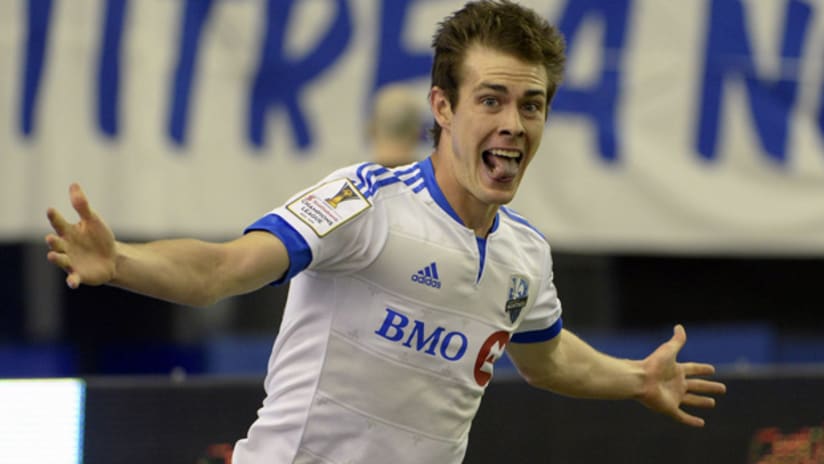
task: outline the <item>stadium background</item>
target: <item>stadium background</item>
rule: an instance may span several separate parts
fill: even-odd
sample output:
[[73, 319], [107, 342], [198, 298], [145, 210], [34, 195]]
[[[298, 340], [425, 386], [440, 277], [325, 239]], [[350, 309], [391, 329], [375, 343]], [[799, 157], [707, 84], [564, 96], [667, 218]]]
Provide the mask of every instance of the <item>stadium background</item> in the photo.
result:
[[[365, 122], [371, 96], [385, 84], [401, 82], [427, 96], [430, 39], [437, 21], [463, 3], [451, 0], [11, 0], [0, 2], [0, 332], [0, 376], [7, 378], [77, 377], [86, 379], [85, 462], [164, 460], [193, 462], [210, 444], [235, 441], [246, 429], [262, 396], [260, 384], [286, 290], [272, 287], [204, 309], [180, 307], [109, 288], [66, 290], [62, 274], [45, 261], [46, 208], [53, 205], [68, 213], [67, 184], [78, 180], [121, 239], [138, 240], [175, 236], [227, 239], [293, 193], [337, 167], [369, 158]], [[673, 3], [648, 0], [524, 0], [562, 29], [569, 43], [569, 70], [555, 101], [541, 148], [513, 205], [547, 235], [554, 251], [556, 280], [565, 309], [565, 324], [601, 349], [620, 356], [639, 357], [668, 337], [674, 321], [686, 324], [690, 340], [682, 357], [715, 362], [732, 388], [702, 432], [684, 430], [631, 404], [572, 401], [531, 391], [500, 365], [476, 424], [467, 462], [582, 462], [718, 462], [756, 462], [785, 453], [823, 453], [824, 400], [820, 396], [824, 342], [821, 285], [824, 274], [824, 23], [820, 1], [709, 0]]]

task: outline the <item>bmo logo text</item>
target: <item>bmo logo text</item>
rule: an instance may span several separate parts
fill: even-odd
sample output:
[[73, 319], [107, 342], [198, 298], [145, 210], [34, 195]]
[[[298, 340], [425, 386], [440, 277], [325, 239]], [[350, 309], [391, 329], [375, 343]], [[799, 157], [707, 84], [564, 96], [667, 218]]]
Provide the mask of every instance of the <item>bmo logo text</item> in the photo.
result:
[[[423, 321], [411, 319], [408, 316], [386, 307], [386, 315], [380, 327], [374, 333], [392, 342], [399, 343], [405, 347], [450, 361], [457, 361], [465, 356], [469, 343], [466, 335], [458, 331], [449, 331], [445, 328], [438, 326], [433, 329], [428, 329]], [[498, 331], [489, 336], [481, 346], [474, 365], [474, 379], [479, 386], [487, 385], [493, 374], [493, 364], [502, 356], [510, 338], [509, 332], [504, 331]]]
[[443, 327], [437, 327], [429, 333], [423, 321], [413, 320], [410, 328], [410, 317], [386, 307], [387, 314], [381, 326], [375, 333], [384, 338], [393, 342], [401, 342], [403, 346], [434, 356], [439, 356], [450, 361], [457, 361], [463, 357], [467, 349], [468, 339], [463, 333], [455, 331], [448, 331]]

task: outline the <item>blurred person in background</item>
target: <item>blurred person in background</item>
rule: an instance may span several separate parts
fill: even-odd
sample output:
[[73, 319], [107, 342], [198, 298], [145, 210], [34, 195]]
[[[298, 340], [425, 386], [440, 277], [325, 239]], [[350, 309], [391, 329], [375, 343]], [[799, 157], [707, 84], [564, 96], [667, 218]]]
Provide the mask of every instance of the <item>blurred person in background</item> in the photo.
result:
[[412, 163], [418, 160], [418, 146], [424, 133], [423, 116], [423, 108], [419, 100], [420, 96], [416, 94], [409, 88], [400, 84], [391, 84], [380, 88], [373, 98], [373, 103], [368, 128], [368, 138], [370, 142], [373, 156], [373, 161], [383, 166], [392, 168]]
[[598, 351], [563, 327], [560, 302], [553, 280], [551, 251], [544, 237], [508, 207], [542, 138], [551, 103], [563, 75], [564, 41], [558, 31], [533, 11], [510, 2], [483, 0], [469, 3], [440, 23], [432, 44], [435, 51], [429, 102], [434, 119], [434, 151], [428, 159], [393, 170], [370, 162], [342, 168], [253, 223], [240, 238], [223, 244], [183, 238], [139, 244], [119, 242], [76, 184], [70, 186], [70, 199], [81, 220], [73, 225], [53, 208], [47, 214], [55, 233], [47, 235], [48, 260], [68, 272], [68, 286], [109, 284], [178, 303], [202, 306], [273, 283], [291, 282], [281, 327], [272, 350], [265, 382], [266, 396], [256, 420], [234, 450], [234, 463], [422, 463], [459, 464], [465, 454], [470, 426], [493, 372], [494, 363], [506, 350], [523, 377], [535, 387], [578, 398], [631, 399], [689, 426], [702, 427], [704, 421], [682, 407], [712, 408], [725, 385], [701, 378], [715, 372], [710, 364], [676, 361], [686, 339], [684, 328], [676, 324], [672, 338], [641, 360], [618, 359]]

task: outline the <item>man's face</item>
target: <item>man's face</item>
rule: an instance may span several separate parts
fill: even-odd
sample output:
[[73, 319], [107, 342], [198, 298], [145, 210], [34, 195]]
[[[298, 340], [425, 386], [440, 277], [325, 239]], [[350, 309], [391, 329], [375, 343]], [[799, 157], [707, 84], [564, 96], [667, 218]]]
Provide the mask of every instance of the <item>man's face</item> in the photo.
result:
[[443, 129], [442, 136], [446, 135], [451, 154], [450, 164], [459, 188], [484, 205], [498, 205], [510, 202], [513, 198], [526, 169], [541, 141], [546, 119], [548, 77], [543, 65], [527, 63], [500, 51], [476, 45], [468, 49], [463, 65], [456, 106], [442, 104], [443, 118], [438, 120]]

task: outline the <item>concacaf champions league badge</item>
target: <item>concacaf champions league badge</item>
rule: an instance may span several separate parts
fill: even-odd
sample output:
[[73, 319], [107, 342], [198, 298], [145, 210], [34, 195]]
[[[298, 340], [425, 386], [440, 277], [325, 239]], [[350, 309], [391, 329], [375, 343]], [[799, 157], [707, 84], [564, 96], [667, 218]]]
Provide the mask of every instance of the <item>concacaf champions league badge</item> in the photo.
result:
[[307, 225], [321, 238], [333, 230], [349, 221], [371, 207], [371, 204], [348, 179], [339, 179], [318, 186], [293, 202], [287, 205], [287, 209]]

